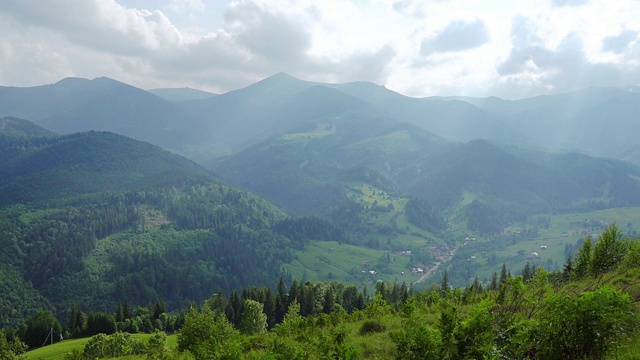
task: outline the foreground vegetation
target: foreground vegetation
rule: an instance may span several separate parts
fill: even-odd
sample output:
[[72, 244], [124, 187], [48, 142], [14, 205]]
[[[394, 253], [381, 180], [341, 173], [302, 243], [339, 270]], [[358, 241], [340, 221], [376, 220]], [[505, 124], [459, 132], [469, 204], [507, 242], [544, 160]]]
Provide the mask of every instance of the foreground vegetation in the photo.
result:
[[[549, 272], [541, 266], [514, 277], [504, 266], [500, 276], [485, 284], [479, 282], [464, 289], [452, 289], [446, 275], [439, 285], [414, 294], [409, 289], [378, 283], [375, 297], [369, 299], [351, 287], [332, 283], [292, 285], [288, 290], [281, 283], [274, 299], [262, 298], [263, 291], [251, 290], [243, 291], [241, 307], [235, 312], [239, 299], [218, 293], [198, 307], [192, 305], [187, 311], [176, 339], [175, 349], [167, 344], [167, 337], [160, 331], [141, 340], [119, 331], [111, 335], [98, 334], [89, 339], [81, 351], [77, 346], [65, 356], [69, 359], [88, 359], [127, 356], [160, 359], [176, 358], [221, 359], [355, 359], [363, 358], [394, 359], [591, 359], [611, 358], [633, 359], [638, 350], [638, 300], [640, 296], [640, 239], [626, 239], [614, 224], [609, 227], [595, 240], [587, 239], [575, 255], [565, 263], [562, 270]], [[24, 358], [22, 340], [2, 335], [0, 346], [7, 358]], [[355, 300], [355, 306], [346, 306], [345, 298]], [[41, 352], [43, 358], [51, 358]]]

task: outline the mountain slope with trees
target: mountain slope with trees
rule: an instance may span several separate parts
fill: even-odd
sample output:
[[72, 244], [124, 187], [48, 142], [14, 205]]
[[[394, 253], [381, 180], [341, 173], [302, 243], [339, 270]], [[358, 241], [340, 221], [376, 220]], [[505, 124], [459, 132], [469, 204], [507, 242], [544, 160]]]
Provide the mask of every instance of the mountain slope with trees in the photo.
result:
[[200, 301], [216, 292], [256, 285], [274, 284], [282, 274], [281, 265], [291, 261], [294, 255], [292, 248], [328, 229], [328, 236], [343, 236], [332, 224], [316, 221], [304, 240], [292, 225], [278, 225], [287, 219], [285, 213], [257, 196], [222, 185], [215, 176], [193, 162], [149, 144], [106, 132], [89, 132], [56, 137], [48, 137], [42, 142], [25, 142], [20, 138], [12, 138], [7, 146], [21, 142], [21, 155], [0, 164], [2, 175], [0, 217], [0, 264], [1, 282], [0, 312], [3, 326], [13, 325], [38, 309], [48, 309], [61, 319], [72, 306], [104, 312], [127, 298], [133, 306], [147, 305], [162, 297], [170, 310], [185, 307], [192, 301]]
[[[75, 348], [68, 356], [75, 359], [126, 356], [134, 358], [148, 357], [209, 359], [214, 358], [252, 359], [259, 358], [322, 359], [328, 357], [358, 359], [370, 358], [385, 359], [501, 358], [514, 359], [634, 359], [638, 349], [638, 315], [640, 248], [638, 238], [626, 238], [613, 224], [595, 240], [590, 239], [581, 247], [576, 260], [568, 259], [562, 270], [548, 271], [541, 267], [525, 267], [517, 276], [505, 267], [487, 283], [477, 281], [463, 289], [451, 289], [445, 273], [440, 284], [418, 292], [405, 285], [379, 283], [371, 295], [352, 286], [334, 282], [317, 284], [292, 282], [289, 287], [281, 280], [275, 292], [269, 288], [246, 288], [241, 293], [234, 291], [228, 296], [220, 291], [198, 305], [191, 305], [179, 327], [175, 349], [170, 349], [162, 331], [150, 336], [145, 344], [126, 333], [99, 334], [86, 341], [84, 346]], [[24, 343], [38, 328], [35, 320], [48, 318], [44, 311], [25, 321], [18, 338], [0, 333], [0, 356], [18, 355], [25, 351]]]

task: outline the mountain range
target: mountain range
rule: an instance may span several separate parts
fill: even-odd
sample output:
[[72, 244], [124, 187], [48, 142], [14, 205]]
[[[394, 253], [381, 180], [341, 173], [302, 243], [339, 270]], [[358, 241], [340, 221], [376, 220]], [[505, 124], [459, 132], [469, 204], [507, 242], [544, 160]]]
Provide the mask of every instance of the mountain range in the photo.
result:
[[[490, 98], [409, 98], [372, 83], [325, 84], [303, 81], [281, 73], [242, 89], [219, 95], [187, 89], [158, 89], [147, 91], [107, 78], [89, 79], [68, 78], [54, 84], [29, 88], [0, 87], [0, 230], [4, 233], [0, 287], [11, 294], [2, 299], [2, 315], [18, 308], [4, 323], [10, 323], [41, 306], [52, 308], [59, 316], [73, 304], [105, 309], [126, 298], [142, 305], [163, 297], [172, 309], [209, 296], [216, 291], [276, 283], [278, 276], [302, 276], [311, 268], [305, 257], [315, 240], [388, 252], [376, 265], [381, 279], [414, 279], [384, 261], [390, 251], [414, 253], [401, 267], [409, 268], [439, 263], [426, 244], [456, 242], [456, 237], [499, 235], [505, 227], [534, 215], [585, 211], [615, 207], [640, 206], [640, 167], [636, 165], [639, 142], [634, 138], [637, 88], [586, 89], [580, 92], [512, 101]], [[369, 282], [352, 263], [336, 269], [350, 280]], [[331, 278], [336, 273], [318, 270], [315, 278]], [[315, 255], [329, 265], [328, 255]], [[29, 299], [16, 307], [15, 298]]]
[[[504, 100], [496, 98], [445, 97], [417, 98], [407, 97], [372, 83], [327, 84], [303, 81], [280, 73], [245, 88], [219, 95], [188, 89], [157, 89], [145, 91], [108, 78], [86, 79], [68, 78], [54, 84], [27, 88], [0, 87], [0, 116], [11, 116], [27, 119], [50, 130], [63, 134], [91, 130], [107, 130], [153, 143], [202, 161], [235, 152], [311, 120], [320, 113], [352, 111], [389, 117], [396, 121], [409, 123], [447, 139], [457, 141], [485, 139], [493, 142], [541, 150], [582, 152], [594, 156], [634, 161], [639, 143], [634, 135], [640, 126], [634, 120], [638, 110], [639, 87], [592, 88], [565, 94], [551, 95], [519, 100]], [[314, 86], [337, 90], [332, 109], [319, 106], [313, 91], [304, 92]], [[610, 141], [598, 141], [603, 135]]]

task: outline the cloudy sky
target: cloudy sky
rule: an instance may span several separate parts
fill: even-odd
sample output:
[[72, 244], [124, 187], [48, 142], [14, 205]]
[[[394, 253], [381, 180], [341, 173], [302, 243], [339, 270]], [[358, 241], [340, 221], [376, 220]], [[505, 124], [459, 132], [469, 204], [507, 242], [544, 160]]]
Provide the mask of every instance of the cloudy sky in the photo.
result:
[[69, 76], [91, 78], [106, 76], [146, 89], [160, 87], [190, 87], [221, 93], [245, 86], [278, 72], [285, 72], [305, 80], [328, 82], [371, 81], [410, 96], [452, 95], [495, 96], [514, 98], [567, 91], [590, 86], [640, 85], [640, 0], [286, 0], [2, 0], [0, 6], [0, 86], [31, 86], [52, 83]]

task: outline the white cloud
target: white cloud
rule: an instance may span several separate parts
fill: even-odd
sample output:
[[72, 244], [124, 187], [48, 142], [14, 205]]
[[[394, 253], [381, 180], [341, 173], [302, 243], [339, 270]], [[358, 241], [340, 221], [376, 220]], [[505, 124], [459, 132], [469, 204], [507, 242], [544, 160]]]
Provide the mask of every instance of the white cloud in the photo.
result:
[[624, 30], [619, 34], [614, 36], [610, 36], [603, 39], [602, 50], [607, 51], [613, 52], [617, 54], [623, 53], [633, 42], [638, 40], [638, 31], [628, 30]]
[[471, 22], [459, 21], [454, 21], [448, 24], [443, 30], [438, 33], [435, 37], [423, 40], [420, 49], [421, 53], [427, 55], [432, 53], [461, 51], [471, 49], [480, 46], [489, 41], [486, 25], [480, 20], [476, 20]]
[[202, 0], [171, 0], [168, 6], [170, 10], [180, 13], [201, 12], [205, 11], [205, 5]]
[[580, 6], [588, 4], [589, 0], [552, 0], [553, 7], [554, 6], [560, 7], [569, 6]]
[[476, 95], [523, 96], [601, 84], [616, 85], [638, 83], [640, 48], [638, 38], [640, 23], [637, 18], [640, 2], [632, 0], [620, 0], [616, 2], [553, 0], [545, 4], [534, 0], [512, 2], [460, 0], [375, 0], [367, 1], [325, 0], [321, 2], [310, 0], [168, 0], [160, 2], [141, 0], [6, 0], [0, 6], [0, 85], [36, 86], [71, 75], [86, 77], [108, 76], [145, 88], [161, 86], [187, 86], [221, 92], [244, 86], [277, 72], [284, 71], [304, 79], [335, 82], [359, 80], [372, 81], [413, 96], [465, 94]]
[[295, 66], [299, 61], [304, 61], [305, 53], [311, 46], [310, 34], [306, 30], [303, 23], [290, 16], [276, 11], [271, 11], [251, 1], [246, 1], [232, 4], [225, 15], [225, 22], [238, 44], [245, 47], [255, 56], [263, 57], [265, 61], [281, 64], [282, 67]]

